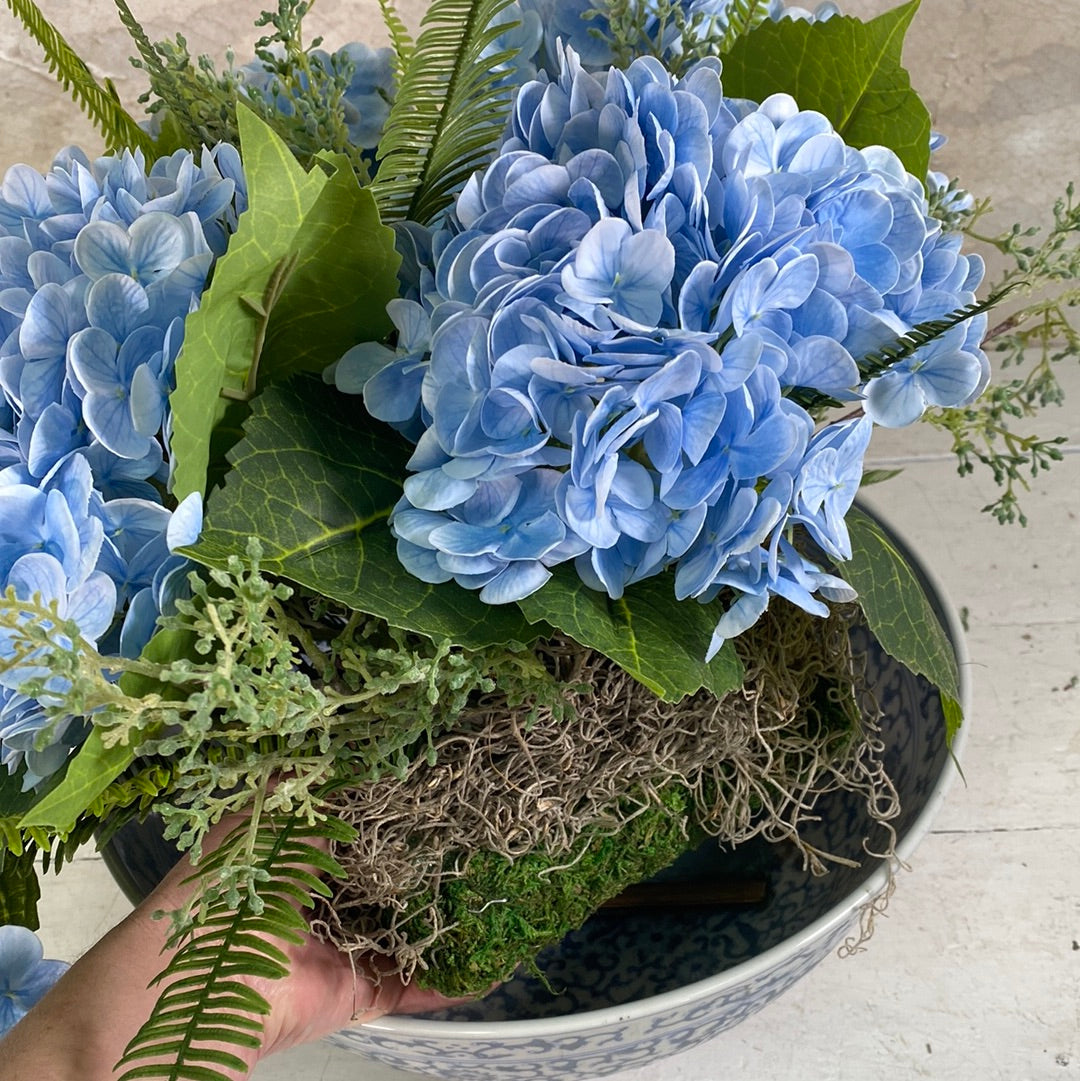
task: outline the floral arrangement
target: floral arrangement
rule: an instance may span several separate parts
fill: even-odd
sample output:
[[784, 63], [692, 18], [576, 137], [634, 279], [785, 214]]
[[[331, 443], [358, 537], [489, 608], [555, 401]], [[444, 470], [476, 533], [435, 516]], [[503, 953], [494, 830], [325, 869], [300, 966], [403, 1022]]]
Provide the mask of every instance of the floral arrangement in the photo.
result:
[[[259, 916], [270, 937], [235, 952], [236, 969], [284, 972], [269, 940], [296, 933], [289, 899], [302, 898], [315, 931], [451, 993], [480, 991], [707, 834], [734, 845], [759, 832], [799, 844], [799, 818], [836, 785], [888, 797], [847, 628], [862, 618], [890, 653], [938, 686], [950, 731], [960, 723], [955, 657], [914, 577], [855, 499], [872, 430], [923, 422], [952, 433], [961, 474], [985, 463], [1004, 490], [990, 510], [1004, 522], [1020, 517], [1016, 489], [1057, 457], [1056, 441], [1014, 433], [1009, 423], [1060, 397], [1052, 366], [1080, 345], [1068, 315], [1080, 266], [1071, 189], [1041, 243], [1019, 228], [990, 240], [1017, 265], [979, 299], [984, 263], [967, 245], [987, 207], [929, 167], [938, 137], [899, 60], [917, 0], [862, 23], [823, 3], [814, 13], [764, 0], [609, 0], [435, 0], [415, 41], [386, 2], [390, 48], [304, 44], [300, 0], [263, 14], [253, 62], [220, 71], [177, 41], [152, 44], [124, 0], [114, 0], [150, 83], [140, 124], [97, 82], [31, 0], [8, 0], [60, 79], [101, 128], [109, 154], [61, 150], [48, 174], [15, 164], [0, 186], [0, 819], [4, 922], [34, 927], [37, 865], [61, 867], [78, 847], [154, 810], [195, 862], [201, 893], [176, 920], [162, 999], [123, 1060], [132, 1078], [173, 1039], [163, 1018], [189, 1010], [188, 1048], [210, 1040], [175, 966], [211, 973], [222, 927]], [[989, 343], [1012, 360], [1037, 354], [1028, 376], [990, 388]], [[225, 844], [203, 854], [206, 831], [237, 811], [245, 817]], [[988, 330], [988, 309], [1025, 293], [1037, 297]], [[228, 1068], [229, 1053], [202, 1048], [200, 1061]], [[887, 830], [889, 799], [872, 799]]]

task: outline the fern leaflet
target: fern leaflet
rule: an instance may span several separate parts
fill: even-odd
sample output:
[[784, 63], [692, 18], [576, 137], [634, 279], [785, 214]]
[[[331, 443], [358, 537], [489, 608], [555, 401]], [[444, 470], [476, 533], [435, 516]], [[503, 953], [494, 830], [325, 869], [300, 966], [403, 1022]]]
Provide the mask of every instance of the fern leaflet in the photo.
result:
[[1015, 282], [993, 293], [983, 301], [958, 308], [941, 318], [920, 323], [882, 348], [861, 358], [858, 362], [860, 374], [865, 378], [872, 378], [885, 372], [901, 361], [910, 357], [918, 350], [946, 333], [954, 327], [973, 317], [988, 311], [994, 307], [1010, 293], [1025, 283]]
[[149, 163], [157, 157], [152, 139], [123, 107], [112, 87], [99, 85], [86, 64], [42, 13], [34, 0], [6, 0], [8, 8], [22, 23], [28, 33], [44, 51], [48, 69], [100, 131], [110, 150], [126, 148], [142, 150]]
[[482, 56], [506, 27], [507, 20], [492, 26], [509, 0], [434, 0], [424, 19], [422, 29], [401, 80], [380, 146], [382, 161], [372, 189], [384, 221], [410, 219], [427, 225], [439, 215], [472, 172], [483, 165], [499, 137], [513, 90], [498, 67], [513, 59], [514, 49]]
[[251, 980], [283, 978], [290, 962], [279, 944], [301, 944], [307, 923], [297, 906], [312, 907], [314, 894], [328, 896], [330, 889], [318, 875], [342, 876], [342, 869], [333, 858], [310, 842], [316, 838], [346, 841], [353, 835], [350, 827], [333, 819], [313, 826], [293, 817], [281, 823], [264, 820], [256, 826], [244, 822], [219, 846], [204, 856], [188, 881], [198, 881], [201, 892], [193, 918], [171, 934], [166, 946], [179, 949], [153, 984], [165, 985], [149, 1018], [129, 1044], [117, 1067], [129, 1066], [119, 1081], [154, 1078], [160, 1081], [230, 1081], [225, 1071], [247, 1070], [245, 1061], [236, 1052], [259, 1048], [264, 1018], [271, 1010], [265, 997], [249, 985]]
[[400, 17], [392, 0], [379, 0], [379, 5], [395, 56], [395, 79], [399, 84], [410, 63], [415, 46], [411, 35]]

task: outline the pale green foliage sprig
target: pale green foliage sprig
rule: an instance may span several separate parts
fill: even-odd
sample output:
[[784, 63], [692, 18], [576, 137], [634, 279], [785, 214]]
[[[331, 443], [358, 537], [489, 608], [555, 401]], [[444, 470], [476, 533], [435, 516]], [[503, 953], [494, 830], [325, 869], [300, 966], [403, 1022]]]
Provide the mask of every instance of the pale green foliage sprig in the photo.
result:
[[[178, 602], [176, 614], [161, 619], [162, 632], [181, 645], [168, 663], [103, 656], [52, 608], [7, 597], [0, 607], [0, 627], [13, 633], [14, 651], [5, 668], [34, 658], [42, 670], [33, 683], [37, 693], [52, 685], [53, 712], [89, 716], [106, 746], [129, 745], [143, 769], [99, 794], [82, 810], [106, 819], [113, 808], [146, 802], [148, 784], [162, 784], [156, 806], [166, 822], [167, 836], [198, 856], [205, 833], [224, 816], [253, 808], [317, 823], [322, 817], [320, 793], [327, 784], [356, 783], [390, 772], [400, 775], [420, 756], [430, 757], [435, 737], [455, 726], [472, 705], [494, 693], [513, 708], [525, 703], [560, 714], [569, 710], [564, 694], [541, 660], [530, 652], [495, 646], [475, 652], [390, 627], [385, 622], [303, 594], [260, 573], [260, 546], [252, 539], [245, 562], [234, 555], [226, 568], [191, 576], [192, 599]], [[138, 676], [140, 693], [133, 693], [117, 674]]]
[[1017, 421], [1032, 419], [1042, 407], [1062, 404], [1064, 393], [1055, 367], [1064, 360], [1080, 360], [1080, 333], [1074, 312], [1080, 304], [1080, 285], [1059, 286], [1080, 280], [1080, 205], [1075, 202], [1075, 187], [1070, 182], [1063, 197], [1054, 202], [1052, 225], [1039, 240], [1042, 229], [1017, 225], [998, 235], [979, 233], [974, 226], [989, 209], [989, 202], [978, 203], [965, 228], [967, 235], [996, 249], [1012, 263], [996, 284], [994, 293], [1013, 289], [1032, 298], [989, 329], [983, 347], [996, 353], [1001, 369], [1027, 369], [1008, 381], [997, 381], [971, 406], [927, 411], [924, 420], [949, 433], [961, 476], [972, 473], [978, 463], [989, 470], [1002, 493], [982, 509], [1002, 523], [1027, 522], [1018, 500], [1033, 479], [1061, 458], [1065, 437], [1046, 439], [1012, 430]]
[[184, 35], [178, 33], [172, 41], [151, 42], [124, 0], [115, 0], [123, 22], [139, 52], [131, 62], [146, 73], [151, 88], [140, 97], [150, 115], [160, 119], [166, 138], [176, 145], [194, 149], [223, 142], [239, 145], [236, 111], [239, 100], [247, 104], [285, 140], [296, 157], [307, 166], [323, 151], [345, 154], [361, 182], [368, 181], [368, 169], [361, 150], [351, 143], [342, 104], [354, 67], [345, 55], [335, 56], [329, 65], [314, 61], [311, 52], [323, 43], [319, 37], [306, 44], [303, 39], [303, 19], [311, 5], [305, 0], [279, 0], [277, 12], [263, 11], [254, 26], [273, 28], [255, 43], [255, 54], [272, 75], [267, 90], [246, 82], [243, 70], [235, 67], [235, 54], [227, 50], [225, 69], [219, 73], [211, 56], [191, 57]]
[[974, 200], [962, 185], [958, 178], [951, 178], [943, 187], [930, 187], [927, 193], [928, 215], [940, 221], [946, 232], [964, 232], [989, 206], [989, 200]]
[[[0, 629], [5, 630], [5, 655], [0, 658], [0, 673], [22, 668], [33, 669], [33, 674], [19, 682], [20, 693], [39, 701], [52, 720], [68, 715], [87, 717], [106, 728], [116, 728], [112, 742], [126, 743], [128, 732], [154, 728], [169, 716], [169, 706], [161, 713], [162, 701], [156, 694], [134, 701], [109, 677], [128, 670], [148, 677], [158, 674], [160, 666], [102, 655], [81, 636], [77, 622], [60, 617], [56, 601], [45, 603], [39, 598], [19, 599], [11, 587], [0, 599]], [[39, 739], [48, 740], [48, 726]]]

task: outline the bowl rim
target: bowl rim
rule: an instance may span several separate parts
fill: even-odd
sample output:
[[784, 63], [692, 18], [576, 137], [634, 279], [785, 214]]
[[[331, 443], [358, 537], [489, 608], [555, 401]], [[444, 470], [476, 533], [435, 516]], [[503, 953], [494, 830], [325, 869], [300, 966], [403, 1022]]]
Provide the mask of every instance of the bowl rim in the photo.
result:
[[[861, 885], [804, 928], [754, 957], [714, 975], [659, 994], [620, 1005], [552, 1017], [504, 1021], [464, 1021], [434, 1020], [415, 1015], [388, 1015], [342, 1031], [341, 1035], [352, 1042], [365, 1032], [393, 1039], [430, 1039], [448, 1042], [487, 1040], [518, 1040], [565, 1036], [644, 1019], [685, 1008], [749, 980], [755, 980], [787, 956], [832, 933], [886, 889], [893, 871], [891, 863], [880, 863]], [[936, 779], [922, 809], [898, 843], [894, 855], [905, 864], [929, 830], [955, 780], [969, 732], [971, 696], [970, 661], [965, 635], [958, 615], [941, 582], [886, 517], [876, 507], [868, 512], [884, 527], [933, 600], [958, 660], [960, 704], [964, 721], [951, 742], [950, 757]]]

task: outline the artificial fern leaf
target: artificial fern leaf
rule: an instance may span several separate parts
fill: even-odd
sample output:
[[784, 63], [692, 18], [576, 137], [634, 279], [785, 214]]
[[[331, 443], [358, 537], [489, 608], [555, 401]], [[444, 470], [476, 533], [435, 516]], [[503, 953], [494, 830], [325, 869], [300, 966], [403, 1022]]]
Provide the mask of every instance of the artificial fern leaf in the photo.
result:
[[493, 25], [510, 0], [434, 0], [422, 23], [421, 32], [404, 71], [379, 149], [380, 166], [372, 188], [383, 221], [406, 219], [428, 224], [442, 212], [471, 173], [484, 164], [499, 137], [513, 90], [509, 85], [499, 85], [506, 73], [495, 69], [513, 59], [514, 49], [481, 56], [507, 26], [509, 20]]
[[987, 299], [954, 310], [941, 318], [920, 323], [885, 346], [859, 359], [857, 363], [861, 375], [865, 378], [870, 378], [881, 374], [956, 326], [973, 317], [988, 311], [994, 307], [1012, 291], [1025, 283], [1016, 282], [993, 293]]
[[[310, 825], [296, 818], [281, 823], [265, 820], [253, 829], [240, 825], [220, 846], [205, 855], [188, 881], [198, 880], [203, 890], [193, 927], [169, 937], [169, 947], [180, 945], [166, 969], [152, 983], [164, 987], [149, 1018], [129, 1044], [117, 1067], [127, 1067], [119, 1081], [229, 1081], [228, 1071], [246, 1070], [245, 1061], [234, 1052], [258, 1048], [269, 1003], [246, 982], [253, 979], [280, 979], [288, 973], [289, 956], [274, 942], [300, 943], [307, 924], [296, 906], [312, 906], [312, 893], [327, 893], [328, 887], [313, 871], [339, 876], [343, 873], [335, 860], [310, 842], [315, 838], [347, 840], [351, 828], [336, 821]], [[215, 885], [234, 871], [239, 861], [248, 872], [249, 889], [237, 892]]]
[[400, 17], [392, 0], [379, 0], [380, 8], [394, 54], [395, 79], [399, 84], [411, 60], [412, 54], [415, 46], [411, 35]]
[[86, 64], [42, 13], [34, 0], [6, 0], [8, 7], [43, 50], [48, 68], [100, 131], [110, 150], [126, 148], [142, 150], [149, 164], [156, 156], [153, 141], [122, 106], [112, 86], [103, 87], [97, 83]]

